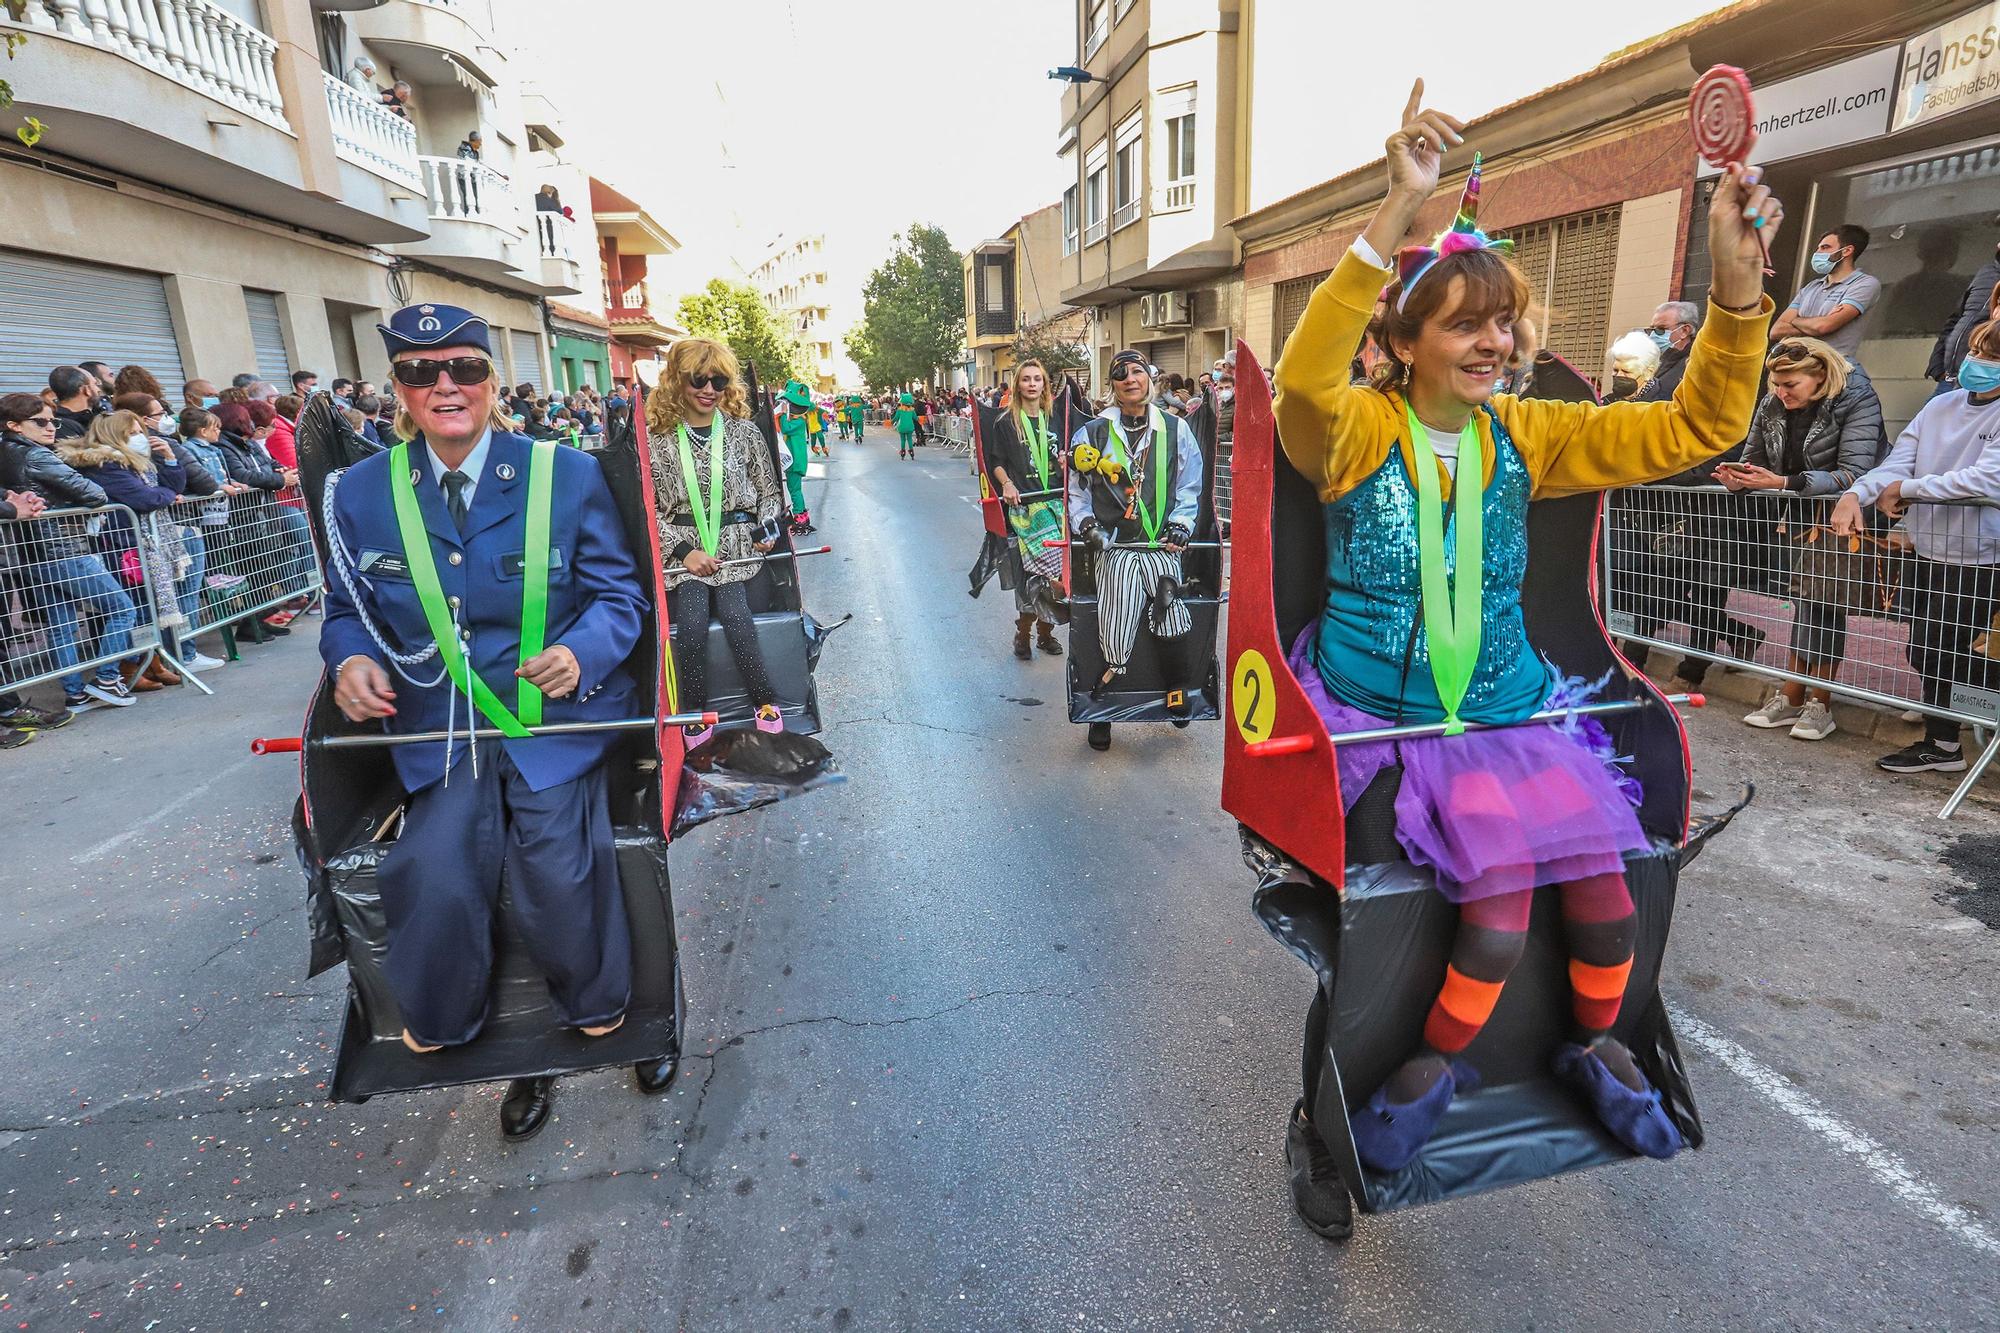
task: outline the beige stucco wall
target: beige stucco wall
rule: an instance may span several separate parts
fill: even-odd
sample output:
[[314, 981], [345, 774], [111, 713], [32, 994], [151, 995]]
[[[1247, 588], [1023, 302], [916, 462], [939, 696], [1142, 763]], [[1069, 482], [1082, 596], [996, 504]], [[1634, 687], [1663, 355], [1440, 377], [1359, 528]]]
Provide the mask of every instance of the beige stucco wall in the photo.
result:
[[1616, 256], [1607, 329], [1607, 342], [1613, 342], [1630, 330], [1647, 326], [1658, 304], [1671, 298], [1679, 224], [1683, 206], [1683, 191], [1677, 189], [1624, 202], [1620, 209], [1618, 250]]
[[[0, 162], [0, 245], [46, 255], [160, 273], [165, 279], [184, 367], [190, 375], [221, 381], [254, 363], [242, 288], [276, 291], [292, 363], [330, 378], [337, 370], [332, 319], [346, 320], [361, 358], [361, 376], [380, 381], [386, 365], [375, 326], [392, 306], [387, 282], [389, 257], [371, 249], [335, 243], [129, 184], [109, 189]], [[464, 305], [500, 328], [540, 329], [538, 306], [531, 300], [499, 295], [442, 276], [411, 272], [411, 300]]]

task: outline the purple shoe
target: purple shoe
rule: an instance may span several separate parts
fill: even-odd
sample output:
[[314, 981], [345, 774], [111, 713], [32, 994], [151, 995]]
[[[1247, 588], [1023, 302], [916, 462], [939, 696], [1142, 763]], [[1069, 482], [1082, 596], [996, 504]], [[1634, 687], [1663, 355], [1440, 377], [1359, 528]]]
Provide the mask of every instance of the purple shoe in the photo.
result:
[[1664, 1111], [1658, 1091], [1650, 1087], [1636, 1092], [1613, 1075], [1595, 1051], [1571, 1042], [1560, 1047], [1553, 1062], [1556, 1073], [1580, 1092], [1610, 1133], [1633, 1152], [1660, 1160], [1670, 1159], [1685, 1145], [1681, 1135]]
[[1432, 1136], [1441, 1117], [1459, 1091], [1470, 1093], [1478, 1087], [1478, 1073], [1462, 1061], [1451, 1061], [1438, 1081], [1418, 1099], [1409, 1103], [1389, 1103], [1385, 1088], [1379, 1088], [1364, 1106], [1350, 1117], [1351, 1135], [1360, 1161], [1372, 1170], [1388, 1173], [1399, 1171], [1414, 1159]]

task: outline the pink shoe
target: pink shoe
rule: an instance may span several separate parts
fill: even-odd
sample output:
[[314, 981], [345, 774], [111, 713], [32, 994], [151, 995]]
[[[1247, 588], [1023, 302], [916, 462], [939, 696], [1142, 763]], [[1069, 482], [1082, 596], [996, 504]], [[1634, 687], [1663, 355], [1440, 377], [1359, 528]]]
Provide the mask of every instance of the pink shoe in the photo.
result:
[[755, 726], [758, 730], [767, 733], [781, 733], [785, 728], [781, 713], [775, 705], [764, 705], [757, 710]]
[[696, 729], [684, 729], [684, 747], [686, 751], [691, 751], [703, 744], [711, 737], [715, 729], [713, 726], [706, 726]]

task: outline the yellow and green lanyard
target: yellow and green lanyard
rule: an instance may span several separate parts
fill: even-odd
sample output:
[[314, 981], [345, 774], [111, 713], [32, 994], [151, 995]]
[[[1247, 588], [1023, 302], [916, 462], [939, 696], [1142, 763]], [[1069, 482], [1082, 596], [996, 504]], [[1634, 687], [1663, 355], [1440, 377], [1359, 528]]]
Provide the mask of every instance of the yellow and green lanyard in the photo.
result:
[[[1165, 433], [1164, 416], [1156, 406], [1150, 409], [1153, 443], [1149, 465], [1151, 469], [1155, 496], [1154, 506], [1149, 511], [1136, 478], [1132, 486], [1132, 497], [1149, 543], [1156, 544], [1168, 512], [1167, 477], [1169, 469], [1165, 461]], [[1107, 422], [1113, 460], [1131, 477], [1132, 467], [1128, 447], [1114, 419]]]
[[[526, 679], [517, 680], [517, 713], [509, 711], [464, 657], [442, 587], [410, 472], [407, 443], [399, 443], [390, 451], [391, 490], [398, 528], [415, 591], [448, 675], [495, 727], [508, 737], [522, 738], [543, 721], [543, 693]], [[546, 636], [554, 459], [556, 440], [534, 441], [529, 467], [519, 660], [523, 665], [543, 651]]]
[[708, 441], [709, 492], [704, 496], [695, 468], [689, 433], [684, 422], [676, 425], [676, 431], [679, 461], [701, 549], [712, 558], [718, 553], [724, 487], [722, 473], [722, 449], [725, 428], [722, 414], [718, 411], [712, 419]]
[[1020, 434], [1029, 447], [1031, 458], [1040, 481], [1040, 490], [1050, 490], [1050, 469], [1051, 453], [1047, 413], [1039, 413], [1032, 417], [1016, 410], [1015, 415]]
[[1455, 491], [1462, 496], [1465, 485], [1471, 486], [1472, 504], [1453, 504], [1456, 522], [1456, 580], [1448, 580], [1445, 567], [1445, 532], [1438, 461], [1428, 433], [1406, 403], [1418, 497], [1419, 566], [1424, 627], [1432, 674], [1445, 715], [1445, 735], [1460, 735], [1466, 727], [1458, 714], [1478, 663], [1483, 603], [1483, 526], [1484, 446], [1475, 421], [1470, 419], [1460, 432]]

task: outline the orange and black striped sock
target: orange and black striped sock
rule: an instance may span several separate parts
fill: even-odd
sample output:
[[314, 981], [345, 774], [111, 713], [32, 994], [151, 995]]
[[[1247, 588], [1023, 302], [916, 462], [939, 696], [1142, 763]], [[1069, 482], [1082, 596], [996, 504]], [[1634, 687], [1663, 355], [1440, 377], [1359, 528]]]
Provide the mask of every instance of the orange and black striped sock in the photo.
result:
[[1565, 883], [1560, 887], [1562, 912], [1571, 959], [1569, 966], [1574, 1022], [1584, 1034], [1602, 1034], [1615, 1025], [1632, 969], [1637, 926], [1635, 910], [1623, 875], [1611, 874]]

